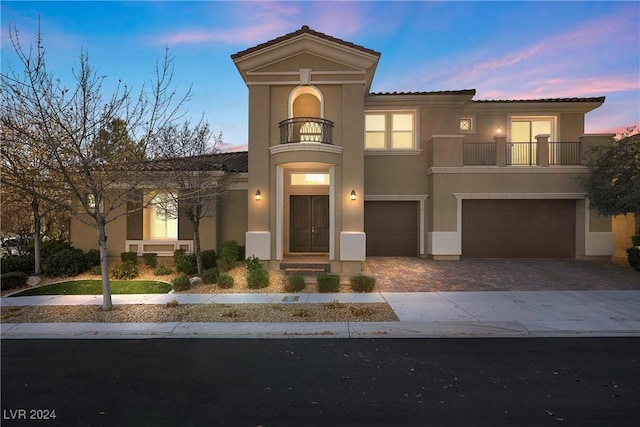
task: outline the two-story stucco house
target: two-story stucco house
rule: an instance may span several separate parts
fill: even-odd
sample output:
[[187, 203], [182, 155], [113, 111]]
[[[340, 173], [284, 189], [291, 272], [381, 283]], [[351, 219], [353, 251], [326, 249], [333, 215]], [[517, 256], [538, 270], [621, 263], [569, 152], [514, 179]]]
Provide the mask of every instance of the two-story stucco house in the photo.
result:
[[[565, 258], [610, 257], [613, 253], [611, 218], [599, 216], [590, 209], [577, 177], [585, 173], [584, 155], [591, 145], [606, 143], [612, 135], [584, 135], [585, 114], [603, 104], [605, 98], [476, 101], [474, 89], [403, 93], [370, 93], [370, 89], [381, 53], [327, 35], [305, 27], [230, 56], [248, 87], [248, 152], [220, 155], [233, 162], [238, 177], [218, 215], [203, 227], [204, 247], [214, 248], [223, 240], [234, 239], [246, 247], [246, 256], [255, 255], [275, 269], [287, 258], [300, 254], [321, 254], [329, 258], [332, 271], [347, 274], [360, 271], [367, 256], [404, 256], [451, 260], [463, 257], [560, 257]], [[111, 226], [110, 247], [115, 255], [124, 250], [171, 252], [175, 247], [191, 247], [192, 232], [184, 221], [177, 220], [171, 227], [161, 224], [155, 235], [149, 222], [160, 221], [157, 214], [141, 212]], [[79, 247], [96, 247], [84, 238], [79, 226], [72, 224], [72, 241]]]

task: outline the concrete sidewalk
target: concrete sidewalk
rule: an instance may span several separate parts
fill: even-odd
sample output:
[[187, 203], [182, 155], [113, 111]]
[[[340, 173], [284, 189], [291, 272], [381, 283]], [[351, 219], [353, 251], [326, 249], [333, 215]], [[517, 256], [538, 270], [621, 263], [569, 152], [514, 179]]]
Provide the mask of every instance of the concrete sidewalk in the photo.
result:
[[[164, 304], [175, 299], [181, 304], [299, 303], [323, 303], [337, 300], [343, 303], [370, 302], [387, 302], [398, 316], [400, 322], [375, 322], [207, 323], [174, 322], [156, 323], [7, 323], [1, 324], [1, 338], [6, 339], [64, 338], [68, 339], [89, 338], [99, 339], [148, 338], [351, 338], [506, 337], [640, 336], [640, 290], [589, 291], [505, 291], [483, 292], [384, 292], [364, 294], [349, 293], [329, 294], [304, 293], [296, 294], [189, 294], [113, 295], [113, 304]], [[41, 305], [98, 305], [102, 303], [102, 296], [38, 296], [5, 298], [0, 299], [2, 307]]]

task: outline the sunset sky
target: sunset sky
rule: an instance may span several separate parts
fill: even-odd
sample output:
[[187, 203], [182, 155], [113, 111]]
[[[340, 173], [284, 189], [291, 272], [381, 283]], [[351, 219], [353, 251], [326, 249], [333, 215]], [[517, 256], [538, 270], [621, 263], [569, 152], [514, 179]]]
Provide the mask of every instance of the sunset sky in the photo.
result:
[[78, 65], [81, 50], [89, 55], [91, 65], [106, 77], [105, 89], [119, 80], [138, 88], [153, 77], [156, 60], [161, 58], [167, 45], [175, 59], [175, 83], [180, 94], [192, 87], [193, 95], [187, 113], [197, 119], [203, 114], [216, 133], [222, 132], [227, 149], [247, 148], [247, 89], [230, 58], [231, 54], [299, 29], [302, 25], [382, 53], [371, 90], [377, 92], [476, 89], [476, 99], [523, 99], [606, 96], [605, 105], [586, 116], [586, 133], [613, 132], [640, 122], [640, 2], [363, 2], [252, 2], [246, 1], [224, 2], [16, 2], [3, 0], [1, 4], [2, 41], [2, 71], [17, 65], [8, 36], [10, 25], [18, 27], [21, 44], [27, 47], [35, 40], [39, 19], [50, 70], [66, 81]]

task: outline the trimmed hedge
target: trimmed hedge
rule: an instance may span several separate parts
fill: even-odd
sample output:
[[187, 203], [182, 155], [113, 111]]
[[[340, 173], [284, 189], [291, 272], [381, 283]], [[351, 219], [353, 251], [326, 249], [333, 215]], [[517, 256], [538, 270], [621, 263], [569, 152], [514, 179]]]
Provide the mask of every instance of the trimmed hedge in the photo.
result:
[[305, 279], [301, 276], [294, 275], [287, 278], [284, 288], [286, 292], [299, 292], [306, 288], [306, 284]]
[[261, 267], [249, 271], [247, 278], [247, 284], [248, 288], [252, 289], [256, 289], [265, 288], [269, 286], [270, 282], [269, 272]]
[[322, 274], [317, 277], [318, 292], [323, 293], [338, 293], [340, 290], [340, 276], [335, 274]]
[[251, 272], [253, 270], [260, 268], [262, 268], [259, 258], [254, 255], [246, 259], [246, 266], [247, 272]]
[[203, 265], [203, 269], [207, 270], [208, 269], [215, 268], [216, 266], [216, 261], [217, 259], [215, 250], [205, 250], [201, 252], [202, 261]]
[[158, 264], [154, 270], [154, 275], [157, 276], [165, 275], [173, 273], [172, 272], [172, 270], [163, 264], [159, 263]]
[[376, 278], [371, 276], [362, 275], [358, 275], [350, 278], [350, 283], [351, 289], [355, 292], [371, 292], [374, 290], [376, 282]]
[[228, 289], [232, 288], [234, 284], [234, 280], [232, 276], [225, 274], [223, 274], [218, 277], [217, 283], [220, 288], [224, 289]]
[[89, 267], [99, 266], [100, 264], [100, 251], [96, 249], [91, 249], [86, 252], [86, 254], [87, 262]]
[[176, 271], [179, 273], [183, 273], [187, 275], [191, 275], [197, 273], [197, 262], [195, 254], [188, 254], [182, 249], [174, 251], [174, 260]]
[[48, 240], [41, 242], [40, 251], [42, 259], [44, 263], [53, 255], [64, 250], [73, 249], [73, 247], [70, 242], [56, 239]]
[[158, 264], [157, 258], [157, 254], [155, 253], [144, 253], [143, 256], [143, 261], [145, 266], [150, 266], [148, 267], [156, 268]]
[[0, 262], [0, 272], [4, 274], [4, 273], [15, 272], [20, 272], [24, 273], [28, 275], [33, 273], [35, 269], [35, 259], [33, 253], [23, 255], [9, 256], [3, 257]]
[[89, 268], [86, 255], [81, 249], [75, 248], [70, 249], [66, 249], [52, 255], [47, 260], [43, 268], [45, 276], [52, 277], [71, 277], [76, 276], [85, 271]]
[[127, 262], [127, 261], [131, 262], [135, 264], [137, 263], [137, 253], [135, 252], [122, 252], [120, 256], [122, 262]]
[[139, 275], [139, 271], [135, 262], [128, 260], [112, 266], [110, 272], [110, 277], [114, 279], [123, 280], [129, 280], [134, 278]]
[[27, 273], [15, 271], [17, 272], [11, 272], [0, 274], [0, 290], [7, 290], [22, 287], [27, 284], [28, 277]]
[[171, 280], [171, 285], [174, 291], [181, 291], [186, 290], [191, 288], [191, 283], [188, 276], [185, 274], [183, 274]]
[[633, 267], [636, 271], [640, 271], [640, 247], [634, 247], [626, 249], [628, 261], [631, 267]]
[[210, 268], [203, 271], [203, 273], [202, 280], [204, 284], [214, 284], [217, 282], [219, 275], [217, 268]]
[[239, 255], [239, 251], [237, 241], [233, 240], [221, 242], [219, 254], [219, 266], [224, 270], [229, 270], [233, 268], [238, 260]]

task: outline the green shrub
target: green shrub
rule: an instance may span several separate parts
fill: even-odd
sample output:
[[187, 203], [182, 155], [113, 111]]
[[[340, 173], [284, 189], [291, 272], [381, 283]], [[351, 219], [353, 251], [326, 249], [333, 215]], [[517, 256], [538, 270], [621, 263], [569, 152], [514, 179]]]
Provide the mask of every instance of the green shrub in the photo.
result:
[[12, 289], [25, 286], [27, 283], [28, 277], [27, 273], [15, 271], [17, 272], [11, 272], [0, 274], [0, 289], [5, 290]]
[[217, 283], [219, 287], [224, 289], [228, 289], [232, 288], [234, 284], [234, 280], [232, 276], [225, 274], [223, 274], [218, 277]]
[[350, 282], [351, 288], [354, 292], [371, 292], [374, 290], [376, 282], [376, 278], [371, 276], [362, 275], [358, 275], [350, 278]]
[[235, 267], [236, 263], [238, 259], [239, 253], [237, 242], [238, 241], [233, 240], [227, 241], [221, 243], [219, 255], [220, 261], [220, 267], [225, 270], [229, 270]]
[[80, 249], [76, 248], [66, 249], [51, 255], [44, 266], [44, 274], [49, 277], [73, 277], [87, 270], [89, 266], [88, 265], [85, 253]]
[[43, 262], [46, 263], [49, 258], [53, 255], [64, 250], [73, 249], [73, 246], [69, 242], [57, 239], [52, 239], [41, 242], [40, 251]]
[[203, 267], [206, 271], [206, 269], [215, 268], [216, 266], [216, 251], [214, 250], [203, 250], [205, 251], [201, 251], [201, 255], [202, 259]]
[[325, 293], [336, 293], [340, 291], [340, 276], [335, 274], [322, 274], [317, 277], [318, 292]]
[[30, 274], [34, 272], [35, 266], [35, 261], [33, 253], [29, 253], [24, 255], [8, 256], [2, 257], [0, 264], [0, 273], [21, 272], [26, 274]]
[[260, 268], [262, 268], [259, 258], [254, 255], [246, 259], [246, 266], [247, 272], [251, 272], [253, 270]]
[[640, 271], [640, 247], [634, 247], [626, 249], [628, 261], [631, 267], [633, 267], [636, 271]]
[[137, 263], [137, 253], [135, 252], [122, 252], [120, 256], [122, 262], [127, 262], [127, 261], [135, 263]]
[[96, 249], [91, 249], [86, 252], [86, 254], [87, 262], [89, 267], [98, 266], [100, 265], [100, 251]]
[[197, 262], [195, 254], [187, 254], [183, 249], [179, 249], [174, 252], [174, 259], [175, 267], [177, 272], [182, 273], [189, 275], [197, 273]]
[[144, 253], [143, 255], [143, 259], [144, 265], [153, 268], [157, 267], [158, 263], [157, 258], [157, 254], [155, 253]]
[[156, 276], [167, 275], [172, 273], [172, 270], [170, 269], [166, 266], [164, 264], [158, 263], [154, 270], [154, 275]]
[[202, 280], [204, 284], [213, 284], [217, 282], [219, 274], [217, 268], [213, 267], [215, 268], [210, 268], [203, 271], [203, 273]]
[[632, 244], [633, 247], [637, 247], [640, 246], [640, 234], [636, 234], [638, 235], [631, 236]]
[[187, 290], [191, 288], [191, 284], [188, 275], [184, 274], [181, 275], [171, 280], [171, 285], [173, 290], [176, 291], [180, 291]]
[[286, 292], [299, 292], [306, 288], [306, 284], [304, 278], [301, 276], [294, 275], [287, 278], [284, 288]]
[[120, 263], [112, 266], [110, 272], [110, 277], [114, 279], [123, 280], [127, 280], [135, 278], [139, 275], [139, 271], [135, 262], [129, 261], [124, 261]]
[[90, 268], [90, 274], [99, 276], [102, 274], [102, 270], [100, 265], [98, 265]]
[[268, 287], [270, 283], [269, 272], [262, 268], [257, 268], [248, 272], [247, 280], [247, 284], [250, 289], [257, 289], [264, 288]]

